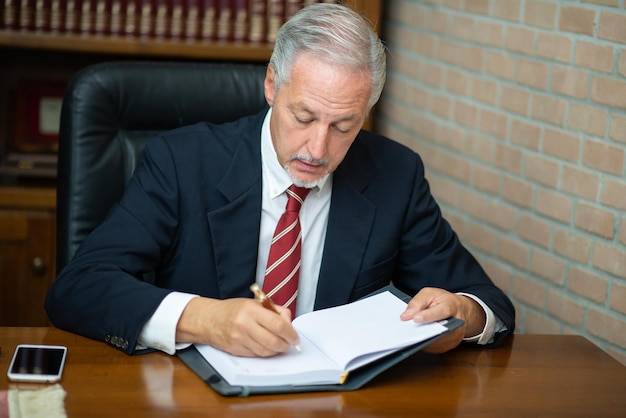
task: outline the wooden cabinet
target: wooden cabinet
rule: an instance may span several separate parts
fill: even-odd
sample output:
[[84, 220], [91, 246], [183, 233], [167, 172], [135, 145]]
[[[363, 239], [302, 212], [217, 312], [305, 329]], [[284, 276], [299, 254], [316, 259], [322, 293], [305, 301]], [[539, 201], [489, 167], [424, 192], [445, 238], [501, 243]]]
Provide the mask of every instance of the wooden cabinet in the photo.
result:
[[27, 187], [1, 187], [0, 192], [0, 326], [44, 326], [49, 324], [43, 305], [46, 292], [55, 276], [55, 205], [56, 193], [53, 188]]
[[[195, 41], [147, 38], [42, 32], [0, 29], [0, 326], [32, 326], [48, 324], [43, 304], [46, 291], [55, 276], [55, 216], [54, 153], [15, 149], [16, 138], [31, 130], [37, 119], [24, 112], [24, 90], [19, 86], [65, 85], [77, 71], [89, 65], [110, 60], [174, 60], [197, 61], [230, 61], [267, 63], [273, 48], [273, 44], [263, 43]], [[380, 31], [380, 26], [383, 0], [345, 0], [344, 2], [360, 13]], [[32, 186], [45, 177], [48, 187]]]

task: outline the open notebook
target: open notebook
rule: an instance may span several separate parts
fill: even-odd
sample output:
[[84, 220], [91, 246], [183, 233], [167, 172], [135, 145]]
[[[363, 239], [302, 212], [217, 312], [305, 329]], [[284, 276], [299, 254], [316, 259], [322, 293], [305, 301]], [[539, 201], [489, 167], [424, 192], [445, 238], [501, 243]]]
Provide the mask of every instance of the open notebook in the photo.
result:
[[315, 311], [299, 316], [292, 322], [301, 337], [300, 352], [292, 348], [288, 352], [269, 358], [251, 358], [234, 356], [207, 345], [195, 345], [190, 354], [185, 351], [178, 355], [203, 378], [209, 369], [213, 371], [205, 381], [222, 394], [234, 394], [292, 392], [320, 390], [353, 390], [352, 378], [355, 373], [358, 380], [369, 379], [402, 359], [402, 355], [393, 357], [397, 361], [377, 362], [410, 347], [414, 352], [460, 325], [460, 320], [450, 320], [439, 323], [417, 324], [411, 321], [401, 321], [399, 317], [406, 307], [406, 296], [392, 287], [379, 293], [346, 305]]

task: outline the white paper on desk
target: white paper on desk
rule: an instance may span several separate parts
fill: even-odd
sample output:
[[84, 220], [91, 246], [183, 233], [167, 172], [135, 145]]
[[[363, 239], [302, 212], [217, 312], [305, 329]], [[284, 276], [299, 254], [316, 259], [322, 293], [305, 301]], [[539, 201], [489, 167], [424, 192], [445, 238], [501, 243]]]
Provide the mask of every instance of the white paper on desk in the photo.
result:
[[437, 323], [417, 325], [412, 321], [400, 321], [400, 315], [406, 308], [406, 303], [389, 292], [384, 292], [343, 306], [314, 311], [300, 316], [293, 321], [293, 326], [301, 336], [300, 353], [293, 348], [283, 354], [269, 358], [252, 358], [233, 356], [207, 345], [196, 345], [197, 349], [226, 381], [233, 385], [265, 386], [290, 384], [294, 385], [340, 383], [344, 373], [399, 349], [425, 340], [448, 330], [442, 325]]

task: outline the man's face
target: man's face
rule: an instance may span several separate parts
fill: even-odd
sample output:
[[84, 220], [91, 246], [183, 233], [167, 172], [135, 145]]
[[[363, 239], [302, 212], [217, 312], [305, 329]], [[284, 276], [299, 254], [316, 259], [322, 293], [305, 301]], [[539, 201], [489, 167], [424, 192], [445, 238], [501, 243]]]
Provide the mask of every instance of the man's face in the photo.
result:
[[325, 63], [309, 55], [304, 54], [296, 59], [289, 82], [276, 92], [273, 67], [268, 67], [264, 84], [265, 94], [268, 103], [272, 108], [270, 127], [273, 143], [279, 162], [287, 171], [296, 184], [312, 186], [327, 174], [333, 172], [342, 161], [364, 122], [367, 114], [367, 105], [371, 90], [369, 75]]

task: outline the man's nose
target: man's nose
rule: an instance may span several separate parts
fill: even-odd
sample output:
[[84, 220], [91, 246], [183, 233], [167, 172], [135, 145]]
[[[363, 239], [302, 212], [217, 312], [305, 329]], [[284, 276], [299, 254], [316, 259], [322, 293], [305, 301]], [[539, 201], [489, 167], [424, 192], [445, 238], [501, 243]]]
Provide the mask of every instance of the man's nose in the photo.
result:
[[320, 127], [314, 131], [311, 136], [307, 143], [307, 148], [310, 155], [315, 159], [321, 159], [326, 158], [326, 154], [329, 138], [329, 129], [324, 127]]

